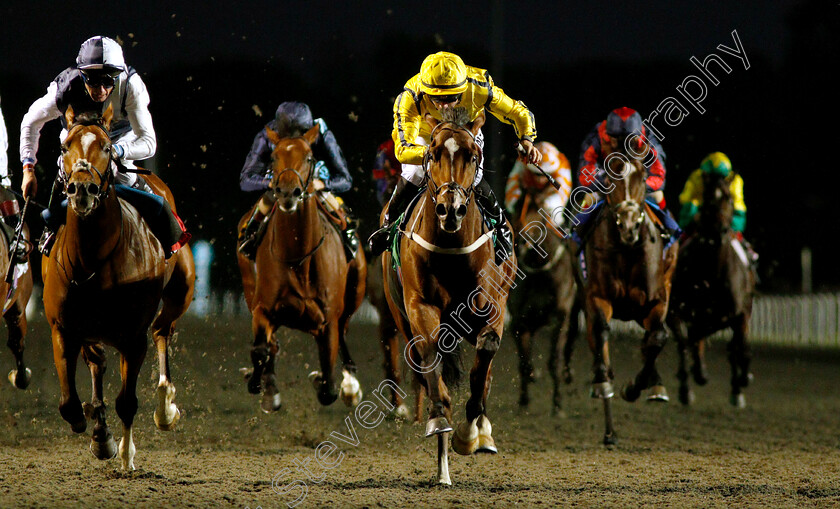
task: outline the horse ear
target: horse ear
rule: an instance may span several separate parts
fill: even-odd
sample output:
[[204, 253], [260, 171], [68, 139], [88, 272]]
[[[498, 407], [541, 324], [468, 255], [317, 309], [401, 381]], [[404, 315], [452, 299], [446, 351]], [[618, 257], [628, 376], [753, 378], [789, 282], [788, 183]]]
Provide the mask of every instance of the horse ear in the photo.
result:
[[114, 114], [113, 113], [113, 105], [109, 104], [101, 118], [101, 125], [104, 127], [106, 131], [110, 129], [110, 125], [113, 119]]
[[482, 110], [479, 114], [473, 121], [470, 126], [470, 129], [474, 136], [476, 135], [485, 122], [486, 118], [486, 113]]
[[320, 125], [316, 123], [316, 124], [305, 133], [303, 137], [310, 145], [314, 144], [317, 140], [320, 134]]
[[277, 145], [280, 141], [282, 139], [280, 135], [275, 131], [268, 127], [265, 128], [266, 134], [268, 139], [272, 144]]
[[68, 105], [67, 109], [64, 116], [68, 130], [73, 124], [75, 118], [75, 114], [73, 110], [72, 105]]
[[429, 113], [426, 113], [424, 117], [426, 121], [433, 130], [440, 122]]

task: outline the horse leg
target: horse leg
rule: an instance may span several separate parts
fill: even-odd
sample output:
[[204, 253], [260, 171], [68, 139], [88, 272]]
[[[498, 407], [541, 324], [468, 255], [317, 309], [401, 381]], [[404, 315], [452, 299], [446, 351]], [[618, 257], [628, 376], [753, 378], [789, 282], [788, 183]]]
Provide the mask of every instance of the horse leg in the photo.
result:
[[[437, 479], [438, 484], [451, 485], [448, 464], [449, 432], [453, 430], [450, 425], [451, 417], [451, 399], [442, 377], [442, 367], [435, 362], [439, 360], [436, 344], [427, 340], [414, 343], [414, 349], [410, 350], [413, 366], [436, 366], [432, 369], [425, 369], [419, 378], [422, 382], [422, 387], [428, 395], [431, 405], [426, 426], [426, 437], [437, 435], [438, 448]], [[420, 412], [422, 405], [422, 390], [417, 393], [417, 412]]]
[[324, 329], [316, 338], [319, 356], [320, 371], [316, 372], [310, 373], [310, 377], [317, 392], [318, 399], [321, 404], [325, 406], [332, 404], [338, 397], [335, 389], [334, 370], [335, 364], [338, 356], [339, 344], [339, 331], [337, 322], [335, 320], [326, 325]]
[[748, 328], [748, 318], [743, 314], [732, 324], [733, 336], [728, 346], [729, 359], [731, 370], [731, 390], [730, 403], [739, 408], [745, 408], [746, 404], [745, 397], [741, 390], [749, 385], [752, 375], [749, 370], [751, 356], [746, 339]]
[[571, 384], [573, 380], [574, 374], [570, 364], [575, 342], [579, 333], [579, 316], [581, 309], [579, 305], [575, 302], [568, 317], [568, 332], [566, 335], [566, 339], [562, 346], [563, 350], [563, 357], [562, 378], [565, 384]]
[[532, 332], [526, 328], [518, 319], [517, 322], [512, 328], [519, 356], [520, 389], [519, 406], [527, 406], [529, 403], [529, 394], [528, 385], [535, 382], [532, 360], [531, 342], [532, 336]]
[[655, 364], [658, 356], [663, 348], [667, 338], [667, 334], [661, 322], [655, 322], [645, 333], [642, 344], [643, 367], [633, 380], [622, 389], [622, 397], [627, 401], [632, 402], [637, 400], [641, 394], [641, 391], [648, 388], [652, 389], [651, 395], [648, 397], [648, 401], [668, 402], [669, 398]]
[[[562, 409], [562, 403], [561, 378], [566, 379], [566, 376], [571, 377], [570, 369], [568, 364], [571, 356], [571, 348], [566, 352], [567, 345], [570, 341], [569, 331], [572, 319], [570, 313], [562, 309], [557, 309], [557, 322], [553, 328], [551, 336], [552, 345], [551, 345], [548, 363], [548, 368], [552, 378], [553, 384], [552, 413], [561, 417], [565, 417], [565, 413]], [[564, 351], [564, 372], [562, 376], [558, 371], [558, 362], [561, 347]]]
[[258, 305], [253, 309], [252, 326], [254, 341], [251, 351], [251, 358], [253, 366], [253, 371], [247, 378], [247, 383], [248, 391], [252, 394], [260, 394], [262, 390], [262, 378], [270, 358], [269, 351], [267, 330], [270, 328], [270, 323], [262, 305]]
[[[401, 352], [399, 346], [399, 338], [397, 328], [392, 324], [388, 325], [385, 318], [380, 318], [380, 343], [383, 353], [383, 367], [385, 374], [385, 379], [391, 381], [398, 387], [401, 383], [401, 377], [399, 371], [399, 356]], [[391, 412], [391, 416], [403, 419], [408, 419], [410, 411], [403, 401], [399, 393], [391, 387], [391, 402], [394, 408]]]
[[423, 383], [415, 378], [414, 377], [412, 384], [415, 396], [414, 405], [414, 418], [413, 422], [418, 423], [422, 421], [425, 395], [426, 394]]
[[492, 426], [486, 415], [486, 398], [489, 393], [492, 380], [491, 369], [492, 361], [500, 346], [501, 339], [492, 327], [488, 326], [478, 336], [476, 342], [476, 355], [473, 367], [470, 374], [470, 383], [471, 395], [466, 405], [466, 421], [461, 423], [457, 428], [452, 439], [452, 448], [458, 453], [464, 455], [480, 452], [498, 453], [492, 435]]
[[692, 371], [693, 377], [696, 383], [701, 386], [708, 384], [708, 374], [705, 362], [705, 350], [706, 346], [705, 342], [705, 338], [698, 333], [689, 331], [689, 344], [691, 348], [693, 360]]
[[26, 389], [31, 381], [31, 370], [25, 366], [23, 356], [27, 323], [25, 312], [18, 301], [4, 314], [4, 319], [7, 325], [9, 337], [8, 335], [7, 346], [11, 351], [15, 358], [16, 367], [9, 372], [8, 379], [14, 386], [20, 389]]
[[611, 407], [611, 399], [614, 394], [611, 370], [609, 366], [609, 327], [608, 323], [612, 313], [612, 304], [606, 300], [598, 297], [593, 297], [587, 301], [587, 336], [590, 348], [593, 354], [593, 369], [594, 373], [590, 397], [602, 399], [604, 404], [605, 432], [603, 440], [604, 445], [613, 445], [617, 443], [613, 423]]
[[678, 355], [678, 363], [677, 378], [679, 382], [679, 400], [684, 405], [690, 405], [694, 400], [694, 395], [688, 383], [688, 373], [687, 369], [688, 353], [687, 336], [686, 325], [678, 318], [674, 314], [670, 314], [668, 320], [668, 324], [673, 333], [677, 343]]
[[146, 354], [146, 333], [134, 337], [132, 347], [125, 351], [121, 351], [120, 370], [122, 386], [115, 402], [116, 411], [123, 424], [123, 435], [119, 445], [119, 453], [122, 463], [122, 470], [135, 470], [133, 461], [136, 450], [133, 440], [132, 425], [138, 406], [138, 400], [136, 394], [137, 379]]
[[85, 416], [95, 422], [90, 447], [91, 453], [99, 460], [109, 460], [117, 455], [117, 446], [112, 434], [106, 423], [106, 408], [103, 395], [103, 378], [106, 368], [106, 361], [104, 347], [99, 343], [85, 345], [82, 350], [83, 358], [87, 364], [91, 373], [92, 389], [91, 402], [83, 405]]
[[159, 374], [159, 382], [156, 392], [158, 404], [154, 414], [154, 420], [158, 429], [165, 431], [173, 430], [180, 418], [180, 412], [174, 402], [176, 390], [171, 378], [168, 351], [175, 329], [175, 323], [186, 311], [191, 303], [194, 289], [194, 266], [191, 253], [188, 249], [181, 249], [176, 255], [176, 266], [170, 279], [163, 291], [162, 300], [162, 306], [152, 325], [152, 332], [158, 360]]
[[363, 396], [363, 392], [356, 376], [357, 368], [349, 352], [346, 342], [346, 333], [349, 323], [349, 316], [342, 316], [339, 325], [339, 351], [343, 362], [342, 380], [340, 387], [339, 395], [347, 407], [354, 407], [359, 404]]
[[59, 409], [63, 419], [68, 422], [75, 433], [81, 433], [85, 431], [87, 425], [81, 402], [78, 395], [75, 383], [76, 366], [81, 346], [77, 340], [66, 337], [53, 327], [52, 336], [54, 362], [58, 376], [61, 390]]

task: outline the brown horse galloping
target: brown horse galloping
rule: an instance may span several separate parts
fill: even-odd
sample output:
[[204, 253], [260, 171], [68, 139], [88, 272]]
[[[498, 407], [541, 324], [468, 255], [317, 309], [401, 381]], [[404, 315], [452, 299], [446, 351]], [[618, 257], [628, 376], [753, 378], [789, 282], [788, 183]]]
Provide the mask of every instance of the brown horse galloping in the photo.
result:
[[392, 256], [388, 252], [382, 257], [386, 288], [399, 290], [386, 292], [392, 312], [403, 335], [411, 339], [406, 349], [408, 362], [429, 397], [431, 405], [425, 436], [438, 435], [438, 461], [437, 482], [451, 485], [448, 468], [448, 445], [452, 419], [450, 396], [446, 385], [458, 379], [460, 367], [456, 359], [460, 340], [465, 339], [477, 348], [470, 376], [471, 395], [466, 405], [466, 419], [456, 429], [452, 448], [460, 454], [496, 451], [490, 422], [486, 415], [486, 398], [490, 388], [492, 360], [500, 345], [505, 304], [517, 265], [513, 257], [500, 267], [495, 264], [491, 234], [486, 229], [473, 194], [474, 179], [481, 155], [474, 138], [486, 118], [483, 113], [469, 125], [464, 111], [457, 109], [452, 116], [446, 116], [442, 124], [427, 114], [426, 119], [433, 129], [425, 164], [428, 184], [419, 204], [415, 207], [399, 240], [401, 271], [399, 276], [392, 268]]
[[645, 332], [642, 342], [643, 368], [622, 390], [622, 398], [631, 402], [638, 399], [642, 390], [653, 388], [649, 401], [667, 401], [667, 394], [655, 365], [656, 359], [663, 347], [667, 337], [664, 324], [668, 307], [672, 276], [676, 263], [678, 246], [674, 244], [665, 249], [667, 239], [663, 239], [650, 212], [645, 207], [645, 169], [642, 163], [650, 148], [645, 146], [641, 154], [631, 153], [607, 158], [608, 175], [606, 185], [610, 192], [606, 193], [604, 208], [583, 247], [586, 275], [582, 274], [587, 326], [587, 337], [594, 356], [592, 397], [604, 399], [605, 433], [603, 441], [607, 445], [616, 443], [611, 410], [613, 372], [609, 360], [609, 321], [613, 318], [626, 321], [635, 321], [644, 328]]
[[[528, 276], [511, 293], [509, 304], [511, 320], [509, 328], [516, 342], [519, 353], [520, 389], [519, 405], [527, 406], [530, 402], [528, 385], [535, 381], [532, 360], [532, 339], [535, 333], [550, 324], [550, 348], [548, 368], [553, 384], [552, 413], [562, 415], [562, 397], [560, 386], [561, 379], [568, 385], [572, 380], [572, 371], [569, 365], [574, 341], [578, 333], [578, 315], [580, 311], [580, 301], [575, 276], [574, 242], [569, 238], [562, 238], [553, 225], [540, 213], [541, 209], [555, 217], [560, 216], [545, 205], [544, 199], [556, 190], [549, 186], [546, 192], [540, 193], [526, 189], [521, 201], [521, 212], [514, 217], [514, 230], [520, 233], [516, 249], [519, 268]], [[562, 373], [558, 371], [558, 361], [562, 349]]]
[[[132, 425], [138, 406], [136, 394], [137, 378], [147, 351], [147, 334], [151, 324], [159, 363], [158, 405], [153, 419], [160, 430], [173, 430], [181, 414], [173, 401], [176, 387], [171, 383], [167, 350], [177, 320], [188, 308], [192, 299], [195, 274], [191, 251], [186, 245], [167, 261], [160, 243], [133, 207], [117, 197], [111, 165], [112, 146], [108, 134], [112, 113], [110, 106], [101, 118], [75, 120], [72, 108], [67, 109], [68, 136], [62, 145], [65, 172], [64, 189], [68, 199], [66, 223], [59, 231], [51, 255], [42, 257], [45, 314], [51, 327], [54, 359], [61, 387], [60, 413], [77, 434], [86, 431], [86, 417], [95, 421], [90, 450], [98, 459], [111, 459], [118, 451], [106, 422], [103, 394], [103, 376], [105, 369], [104, 344], [119, 350], [122, 386], [115, 402], [116, 411], [123, 423], [124, 434], [118, 447], [123, 469], [134, 470], [135, 448], [132, 437]], [[91, 372], [93, 394], [90, 404], [81, 405], [75, 384], [75, 370], [80, 350]], [[154, 175], [147, 175], [147, 183], [174, 208], [174, 199], [166, 185]]]
[[[255, 263], [239, 252], [238, 260], [247, 302], [252, 313], [253, 347], [251, 353], [253, 370], [248, 377], [248, 391], [254, 394], [263, 394], [261, 405], [264, 412], [279, 410], [281, 403], [274, 372], [274, 363], [278, 346], [273, 334], [282, 325], [314, 335], [318, 347], [320, 370], [310, 374], [321, 405], [330, 405], [340, 395], [345, 404], [354, 405], [361, 400], [362, 392], [355, 374], [357, 369], [344, 342], [349, 320], [364, 298], [367, 267], [363, 251], [359, 248], [354, 259], [347, 259], [339, 234], [322, 210], [314, 186], [315, 161], [311, 148], [320, 133], [317, 125], [300, 137], [283, 139], [274, 131], [267, 129], [270, 141], [276, 145], [272, 153], [273, 178], [270, 185], [276, 198], [275, 210], [271, 214], [264, 239], [258, 248]], [[334, 367], [340, 352], [344, 367], [340, 393], [335, 390]], [[248, 212], [239, 223], [241, 228], [250, 216]]]
[[696, 231], [680, 248], [679, 262], [674, 277], [668, 323], [676, 338], [680, 354], [678, 376], [680, 383], [680, 402], [690, 404], [695, 397], [688, 384], [687, 361], [687, 350], [690, 349], [693, 359], [692, 374], [697, 385], [706, 385], [708, 378], [705, 363], [705, 337], [719, 330], [731, 328], [733, 335], [728, 347], [731, 370], [731, 404], [740, 408], [746, 407], [746, 402], [742, 389], [747, 387], [752, 377], [749, 369], [751, 357], [747, 340], [756, 281], [747, 254], [732, 229], [733, 203], [729, 181], [720, 175], [705, 173], [703, 177], [703, 204], [700, 208]]

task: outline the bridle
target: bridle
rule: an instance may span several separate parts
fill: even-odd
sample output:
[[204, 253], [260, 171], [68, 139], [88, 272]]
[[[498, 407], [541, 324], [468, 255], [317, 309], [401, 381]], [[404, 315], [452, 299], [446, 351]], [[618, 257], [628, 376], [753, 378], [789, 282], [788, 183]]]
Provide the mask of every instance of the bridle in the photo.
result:
[[[301, 185], [302, 193], [295, 197], [300, 201], [304, 201], [309, 198], [312, 194], [309, 190], [309, 187], [314, 177], [315, 169], [315, 160], [311, 149], [311, 145], [302, 137], [301, 136], [293, 139], [300, 139], [305, 142], [309, 152], [305, 160], [309, 167], [309, 171], [305, 180], [299, 171], [289, 167], [282, 170], [273, 177], [272, 181], [278, 180], [284, 174], [288, 172], [294, 173], [298, 181]], [[278, 193], [278, 187], [272, 185], [271, 187], [272, 193], [275, 199], [279, 198]]]
[[[69, 172], [65, 168], [64, 172], [59, 172], [56, 177], [57, 182], [61, 185], [63, 194], [75, 194], [77, 184], [70, 181], [72, 174], [78, 171], [84, 171], [92, 177], [97, 176], [98, 184], [90, 182], [83, 184], [89, 194], [93, 196], [95, 204], [94, 209], [106, 197], [114, 180], [113, 171], [109, 168], [101, 170], [85, 159], [80, 159], [75, 162]], [[76, 133], [79, 129], [85, 126], [95, 126], [103, 132], [108, 140], [108, 144], [104, 151], [108, 153], [109, 164], [113, 157], [113, 146], [108, 132], [99, 120], [74, 125], [71, 129], [61, 147], [62, 155], [69, 150], [67, 143]]]
[[[461, 194], [465, 197], [465, 205], [468, 206], [470, 202], [475, 189], [474, 182], [466, 188], [454, 180], [454, 175], [450, 175], [451, 180], [439, 185], [435, 182], [429, 167], [431, 160], [431, 151], [427, 150], [424, 156], [423, 165], [424, 175], [428, 182], [428, 187], [433, 205], [437, 205], [437, 197], [442, 188], [444, 193]], [[475, 136], [468, 128], [462, 126], [458, 126], [452, 122], [441, 122], [434, 127], [430, 135], [430, 140], [434, 140], [438, 132], [446, 130], [454, 132], [463, 131], [467, 133], [475, 144], [476, 141]], [[478, 153], [474, 154], [477, 158], [475, 162], [475, 167], [479, 168], [483, 159], [483, 153], [476, 142]]]

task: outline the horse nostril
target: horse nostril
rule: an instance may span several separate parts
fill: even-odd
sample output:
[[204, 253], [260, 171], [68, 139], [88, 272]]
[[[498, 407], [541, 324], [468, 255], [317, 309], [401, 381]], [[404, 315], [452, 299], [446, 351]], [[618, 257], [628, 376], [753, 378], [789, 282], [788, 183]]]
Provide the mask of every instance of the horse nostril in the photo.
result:
[[72, 183], [69, 183], [66, 189], [66, 194], [71, 195], [73, 195], [77, 192], [75, 183], [70, 182]]
[[467, 209], [466, 205], [462, 204], [457, 207], [456, 211], [456, 215], [460, 217], [461, 217], [465, 216], [467, 212]]
[[299, 198], [302, 194], [303, 192], [301, 188], [300, 187], [296, 187], [292, 192], [292, 196], [295, 198]]
[[99, 192], [99, 187], [97, 184], [91, 183], [87, 185], [87, 192], [92, 195], [97, 195]]
[[435, 211], [438, 216], [445, 216], [447, 212], [446, 210], [446, 206], [441, 203], [438, 203], [435, 208]]

